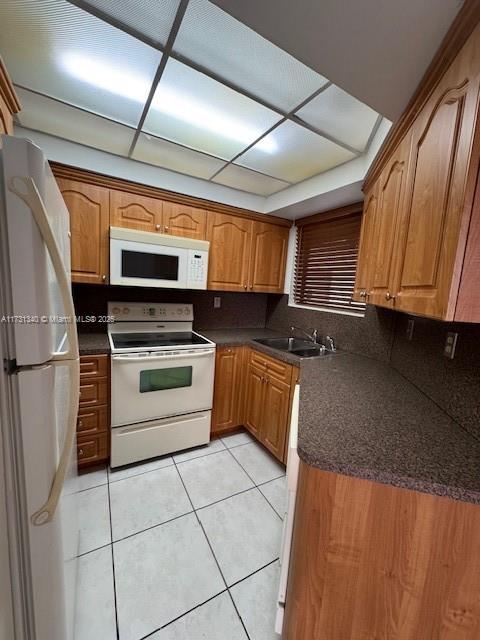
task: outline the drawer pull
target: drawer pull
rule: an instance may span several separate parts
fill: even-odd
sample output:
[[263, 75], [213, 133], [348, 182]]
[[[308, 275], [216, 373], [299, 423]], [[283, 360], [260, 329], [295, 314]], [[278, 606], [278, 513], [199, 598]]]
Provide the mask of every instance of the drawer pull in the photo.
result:
[[83, 426], [83, 421], [81, 420], [78, 421], [78, 426], [81, 427]]
[[79, 456], [82, 456], [84, 453], [83, 449], [79, 449]]

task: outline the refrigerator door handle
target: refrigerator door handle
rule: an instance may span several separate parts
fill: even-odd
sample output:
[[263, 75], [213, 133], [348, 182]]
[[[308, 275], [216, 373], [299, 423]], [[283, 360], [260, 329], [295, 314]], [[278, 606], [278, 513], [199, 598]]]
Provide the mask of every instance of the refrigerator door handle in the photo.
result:
[[38, 526], [43, 525], [51, 521], [55, 514], [69, 468], [72, 453], [75, 443], [78, 409], [78, 402], [80, 387], [80, 374], [79, 359], [65, 361], [55, 361], [51, 363], [55, 366], [68, 366], [70, 370], [70, 374], [69, 378], [70, 384], [69, 397], [68, 422], [62, 451], [55, 475], [51, 486], [50, 493], [47, 500], [41, 508], [31, 515], [31, 520], [32, 524]]
[[68, 344], [68, 350], [52, 354], [51, 361], [68, 360], [75, 360], [79, 359], [78, 346], [78, 341], [73, 300], [71, 292], [69, 276], [64, 268], [61, 253], [49, 222], [47, 211], [34, 181], [31, 177], [23, 177], [17, 176], [10, 179], [8, 185], [9, 190], [25, 202], [30, 209], [49, 253], [59, 285], [62, 301], [68, 320], [66, 324]]
[[67, 474], [75, 441], [80, 385], [80, 374], [78, 344], [74, 308], [70, 285], [69, 277], [64, 267], [58, 245], [50, 225], [46, 209], [35, 183], [31, 177], [17, 177], [10, 179], [8, 186], [9, 190], [23, 200], [31, 210], [51, 259], [58, 282], [66, 315], [69, 319], [67, 325], [68, 351], [53, 353], [50, 364], [58, 366], [68, 366], [70, 370], [69, 383], [70, 381], [69, 398], [68, 421], [63, 448], [47, 500], [42, 507], [31, 516], [32, 523], [37, 526], [45, 524], [51, 521], [55, 514]]

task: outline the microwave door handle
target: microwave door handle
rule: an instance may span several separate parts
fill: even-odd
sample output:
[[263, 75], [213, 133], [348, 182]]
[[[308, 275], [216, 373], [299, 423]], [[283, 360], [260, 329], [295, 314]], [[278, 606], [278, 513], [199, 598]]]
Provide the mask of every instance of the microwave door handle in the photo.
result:
[[195, 354], [181, 353], [173, 355], [169, 354], [153, 356], [138, 357], [129, 357], [117, 355], [113, 355], [112, 358], [115, 362], [124, 363], [151, 362], [156, 360], [167, 359], [192, 358], [197, 358], [212, 354], [214, 351], [213, 349], [209, 349]]
[[68, 341], [68, 351], [56, 352], [52, 355], [51, 361], [68, 360], [77, 360], [79, 356], [74, 304], [70, 287], [70, 279], [64, 267], [59, 247], [49, 222], [47, 211], [34, 181], [31, 177], [21, 177], [17, 176], [10, 179], [8, 186], [9, 190], [20, 198], [30, 208], [52, 262], [60, 290], [63, 305], [67, 318], [66, 328]]

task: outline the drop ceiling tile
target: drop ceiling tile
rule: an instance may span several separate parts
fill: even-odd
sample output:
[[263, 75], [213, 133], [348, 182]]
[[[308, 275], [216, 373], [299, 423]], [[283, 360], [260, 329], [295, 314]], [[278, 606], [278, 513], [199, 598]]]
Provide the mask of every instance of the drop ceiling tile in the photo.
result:
[[[356, 157], [353, 153], [333, 143], [319, 135], [292, 122], [286, 121], [276, 128], [257, 145], [255, 145], [237, 159], [236, 163], [265, 173], [276, 178], [292, 182], [298, 182], [312, 176], [330, 169]], [[275, 151], [271, 153], [265, 153], [259, 148], [260, 144], [267, 145]]]
[[132, 156], [136, 160], [196, 177], [207, 179], [211, 177], [214, 173], [224, 166], [225, 162], [216, 158], [186, 148], [174, 143], [156, 138], [147, 134], [140, 134]]
[[365, 104], [350, 95], [335, 85], [331, 85], [308, 103], [297, 112], [298, 116], [311, 125], [360, 151], [364, 151], [373, 128], [378, 118], [378, 113]]
[[120, 155], [127, 155], [134, 135], [135, 130], [93, 114], [40, 95], [21, 89], [16, 89], [23, 108], [17, 117], [20, 124], [25, 127], [43, 132], [98, 149]]
[[[231, 159], [261, 135], [280, 119], [279, 115], [237, 92], [173, 59], [169, 59], [154, 97], [144, 125], [144, 131], [222, 158]], [[260, 147], [260, 152], [271, 153], [271, 147], [267, 144]]]
[[4, 60], [15, 83], [123, 123], [136, 126], [140, 117], [162, 54], [156, 50], [63, 0], [36, 1], [32, 0], [3, 0], [0, 4], [0, 38]]
[[279, 191], [284, 188], [289, 186], [289, 183], [265, 175], [233, 164], [224, 168], [213, 180], [214, 182], [259, 195], [267, 196]]
[[115, 20], [135, 30], [140, 34], [147, 37], [151, 42], [157, 46], [163, 47], [166, 43], [180, 3], [179, 0], [141, 0], [123, 0], [115, 2], [111, 0], [87, 0], [84, 4], [100, 10]]
[[234, 83], [241, 89], [250, 93], [285, 111], [292, 109], [326, 83], [326, 79], [207, 0], [190, 0], [189, 4], [174, 45], [174, 52], [194, 61], [215, 74]]

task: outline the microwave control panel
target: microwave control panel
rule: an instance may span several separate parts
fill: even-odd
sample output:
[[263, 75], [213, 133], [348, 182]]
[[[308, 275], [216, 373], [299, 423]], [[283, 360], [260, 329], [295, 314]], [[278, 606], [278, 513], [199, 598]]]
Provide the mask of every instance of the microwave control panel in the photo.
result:
[[208, 261], [208, 251], [200, 251], [192, 249], [189, 249], [188, 254], [187, 279], [187, 288], [196, 289], [206, 289], [207, 285]]

